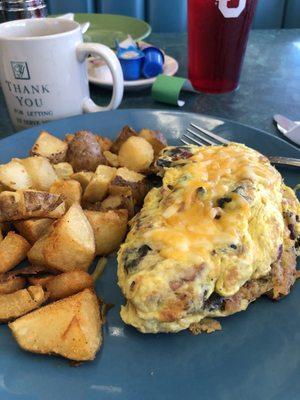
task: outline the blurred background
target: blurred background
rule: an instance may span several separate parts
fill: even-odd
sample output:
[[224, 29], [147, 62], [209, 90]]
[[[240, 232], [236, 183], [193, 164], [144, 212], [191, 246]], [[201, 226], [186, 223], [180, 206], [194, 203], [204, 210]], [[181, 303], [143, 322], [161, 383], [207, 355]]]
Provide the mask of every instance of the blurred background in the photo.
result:
[[[151, 24], [152, 32], [182, 32], [186, 31], [186, 24], [187, 0], [70, 0], [47, 0], [48, 8], [50, 14], [57, 14], [70, 12], [81, 13], [104, 13], [119, 14], [136, 17], [145, 20]], [[300, 28], [300, 0], [258, 0], [258, 5], [253, 26], [254, 29]], [[237, 0], [229, 0], [234, 5]]]

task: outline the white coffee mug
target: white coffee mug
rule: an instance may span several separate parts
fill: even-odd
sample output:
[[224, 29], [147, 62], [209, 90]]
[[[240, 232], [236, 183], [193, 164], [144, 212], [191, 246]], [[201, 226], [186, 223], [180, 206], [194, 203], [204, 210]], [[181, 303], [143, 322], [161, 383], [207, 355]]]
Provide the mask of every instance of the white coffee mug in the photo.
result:
[[[83, 43], [81, 27], [77, 22], [63, 19], [43, 18], [12, 21], [0, 24], [0, 80], [11, 119], [14, 126], [17, 130], [48, 121], [87, 112], [107, 111], [117, 108], [122, 100], [124, 87], [122, 70], [119, 62], [113, 51], [102, 44], [90, 43]], [[102, 57], [108, 65], [113, 77], [113, 89], [112, 98], [108, 106], [104, 107], [97, 106], [90, 97], [85, 59], [90, 54]]]

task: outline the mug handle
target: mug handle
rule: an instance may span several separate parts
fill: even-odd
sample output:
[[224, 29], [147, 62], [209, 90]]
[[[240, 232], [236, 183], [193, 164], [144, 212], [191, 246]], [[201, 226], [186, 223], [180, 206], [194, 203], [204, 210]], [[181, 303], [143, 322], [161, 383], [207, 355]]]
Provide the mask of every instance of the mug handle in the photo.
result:
[[83, 104], [83, 111], [87, 113], [93, 112], [106, 111], [112, 110], [118, 108], [121, 102], [123, 97], [124, 85], [124, 80], [121, 66], [119, 61], [116, 55], [111, 49], [104, 45], [96, 43], [81, 43], [76, 47], [76, 52], [79, 62], [84, 62], [90, 53], [91, 54], [100, 56], [104, 59], [108, 66], [111, 72], [113, 79], [113, 90], [112, 97], [110, 103], [106, 107], [102, 107], [95, 104], [91, 98], [84, 99]]

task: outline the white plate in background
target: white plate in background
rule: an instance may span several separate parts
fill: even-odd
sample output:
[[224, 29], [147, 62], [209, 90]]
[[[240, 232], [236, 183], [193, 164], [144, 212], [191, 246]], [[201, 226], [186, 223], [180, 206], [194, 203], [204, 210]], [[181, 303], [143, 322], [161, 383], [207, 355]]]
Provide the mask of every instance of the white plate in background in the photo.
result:
[[[108, 88], [112, 88], [112, 77], [108, 68], [103, 60], [100, 60], [93, 57], [89, 57], [87, 61], [88, 75], [89, 82], [99, 86]], [[124, 81], [124, 89], [129, 90], [140, 90], [151, 86], [155, 82], [156, 77], [151, 78], [135, 80], [131, 81]], [[164, 65], [163, 74], [170, 76], [174, 76], [178, 69], [178, 62], [173, 58], [165, 54], [165, 61]]]

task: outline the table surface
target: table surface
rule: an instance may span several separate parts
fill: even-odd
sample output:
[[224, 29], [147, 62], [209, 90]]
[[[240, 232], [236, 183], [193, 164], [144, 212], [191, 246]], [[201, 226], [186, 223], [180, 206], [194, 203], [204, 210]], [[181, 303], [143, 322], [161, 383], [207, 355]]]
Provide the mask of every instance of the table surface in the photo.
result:
[[[182, 110], [199, 113], [214, 115], [239, 122], [279, 135], [272, 121], [272, 116], [277, 113], [283, 114], [293, 119], [300, 120], [300, 29], [290, 30], [255, 30], [251, 32], [238, 91], [220, 95], [213, 95], [185, 93], [184, 96], [186, 103]], [[187, 54], [186, 34], [153, 34], [146, 40], [164, 49], [166, 53], [176, 58], [180, 64], [178, 76], [187, 77]], [[171, 107], [164, 104], [155, 102], [151, 97], [150, 90], [146, 89], [141, 91], [131, 92], [126, 92], [120, 108], [143, 108], [170, 109]], [[0, 138], [13, 134], [13, 129], [10, 123], [3, 96], [0, 91]], [[91, 85], [91, 96], [99, 104], [107, 103], [111, 95], [110, 91]]]

